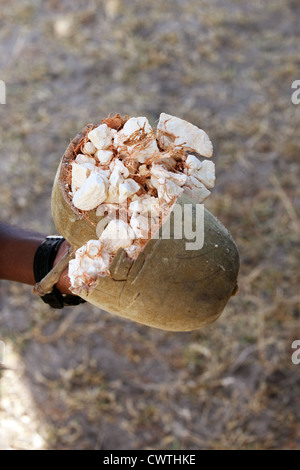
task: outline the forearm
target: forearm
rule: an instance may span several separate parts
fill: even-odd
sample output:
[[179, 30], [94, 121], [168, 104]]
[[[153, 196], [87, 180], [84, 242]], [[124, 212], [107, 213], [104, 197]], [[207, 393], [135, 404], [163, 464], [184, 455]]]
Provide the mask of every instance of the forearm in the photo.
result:
[[31, 285], [35, 285], [35, 281], [33, 271], [33, 261], [35, 253], [38, 247], [42, 242], [44, 240], [45, 236], [41, 234], [21, 229], [1, 222], [0, 225], [0, 279], [4, 279], [23, 283]]
[[[39, 246], [45, 239], [45, 235], [31, 231], [22, 229], [0, 222], [0, 279], [2, 279], [34, 285], [35, 281], [33, 270], [33, 262], [36, 251]], [[57, 286], [62, 293], [69, 293], [69, 280], [66, 272], [64, 272]], [[67, 250], [67, 244], [65, 241], [60, 247], [54, 265], [60, 259]]]

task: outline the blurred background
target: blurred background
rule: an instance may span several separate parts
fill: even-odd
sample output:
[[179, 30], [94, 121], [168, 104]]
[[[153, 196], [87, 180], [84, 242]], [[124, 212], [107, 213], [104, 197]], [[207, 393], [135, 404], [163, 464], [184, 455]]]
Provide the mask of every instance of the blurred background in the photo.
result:
[[178, 116], [204, 129], [213, 141], [217, 177], [216, 186], [205, 206], [230, 230], [239, 248], [241, 259], [238, 296], [233, 297], [218, 321], [202, 330], [185, 333], [169, 333], [120, 319], [87, 304], [61, 311], [53, 310], [32, 294], [32, 287], [1, 281], [0, 339], [6, 344], [1, 372], [0, 439], [2, 448], [23, 449], [300, 449], [300, 366], [291, 362], [292, 342], [300, 337], [299, 255], [300, 213], [299, 159], [300, 147], [300, 105], [292, 105], [292, 81], [299, 79], [300, 4], [296, 1], [183, 0], [140, 2], [133, 0], [78, 1], [64, 0], [14, 1], [0, 0], [0, 79], [6, 83], [6, 105], [0, 105], [1, 220], [48, 234], [57, 233], [51, 218], [50, 204], [51, 188], [59, 161], [70, 140], [88, 123], [98, 123], [110, 113], [147, 116], [154, 127], [161, 111]]

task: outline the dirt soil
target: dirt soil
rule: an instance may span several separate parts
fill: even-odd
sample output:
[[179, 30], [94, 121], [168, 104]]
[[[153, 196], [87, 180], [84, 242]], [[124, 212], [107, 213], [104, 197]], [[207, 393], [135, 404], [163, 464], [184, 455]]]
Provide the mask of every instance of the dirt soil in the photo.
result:
[[231, 299], [221, 317], [209, 327], [188, 333], [170, 333], [123, 320], [87, 304], [58, 311], [49, 308], [33, 295], [31, 287], [1, 280], [0, 343], [1, 362], [0, 438], [3, 449], [300, 449], [300, 366], [291, 362], [292, 342], [300, 337], [300, 242], [300, 170], [300, 105], [291, 104], [292, 82], [299, 79], [300, 4], [296, 1], [181, 0], [144, 2], [119, 0], [91, 1], [51, 0], [47, 2], [27, 0], [21, 2], [2, 0], [0, 15], [0, 79], [6, 82], [8, 103], [1, 105], [0, 184], [1, 220], [48, 234], [56, 233], [50, 210], [51, 188], [60, 158], [72, 137], [88, 123], [96, 123], [111, 113], [146, 116], [154, 126], [161, 111], [183, 118], [206, 130], [213, 142], [217, 176], [216, 187], [205, 206], [230, 230], [239, 248], [241, 259], [238, 295]]

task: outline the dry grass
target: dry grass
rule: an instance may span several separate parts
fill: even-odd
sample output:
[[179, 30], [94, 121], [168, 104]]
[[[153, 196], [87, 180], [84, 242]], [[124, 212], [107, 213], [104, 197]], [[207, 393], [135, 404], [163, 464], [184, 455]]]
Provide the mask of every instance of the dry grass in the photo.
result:
[[86, 123], [97, 122], [110, 113], [148, 116], [153, 124], [161, 111], [180, 116], [204, 128], [214, 142], [218, 184], [206, 206], [229, 228], [237, 243], [241, 254], [240, 294], [231, 300], [220, 320], [205, 329], [188, 333], [167, 333], [118, 319], [87, 305], [55, 312], [34, 297], [29, 287], [1, 282], [1, 337], [7, 345], [6, 368], [2, 373], [0, 420], [6, 441], [3, 447], [20, 448], [82, 449], [299, 449], [299, 403], [300, 367], [291, 363], [291, 343], [300, 337], [299, 255], [300, 213], [299, 164], [300, 143], [299, 130], [300, 106], [291, 104], [291, 83], [299, 77], [299, 5], [296, 1], [242, 2], [234, 0], [151, 2], [116, 0], [76, 2], [76, 10], [70, 1], [26, 2], [2, 2], [0, 25], [1, 79], [7, 83], [7, 104], [1, 107], [1, 203], [3, 220], [48, 233], [55, 231], [51, 221], [50, 200], [51, 188], [58, 162], [69, 141]]

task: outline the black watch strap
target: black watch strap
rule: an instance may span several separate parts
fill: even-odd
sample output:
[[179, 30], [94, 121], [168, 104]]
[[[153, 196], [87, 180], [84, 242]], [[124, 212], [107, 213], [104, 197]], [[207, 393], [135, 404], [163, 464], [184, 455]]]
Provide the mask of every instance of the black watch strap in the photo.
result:
[[[48, 236], [41, 244], [38, 248], [35, 254], [33, 265], [34, 276], [36, 282], [40, 282], [51, 270], [60, 245], [64, 240], [64, 238], [60, 236]], [[48, 304], [53, 308], [61, 309], [66, 306], [77, 305], [86, 301], [79, 296], [71, 295], [63, 295], [54, 284], [52, 292], [51, 292], [41, 297], [44, 302]]]

